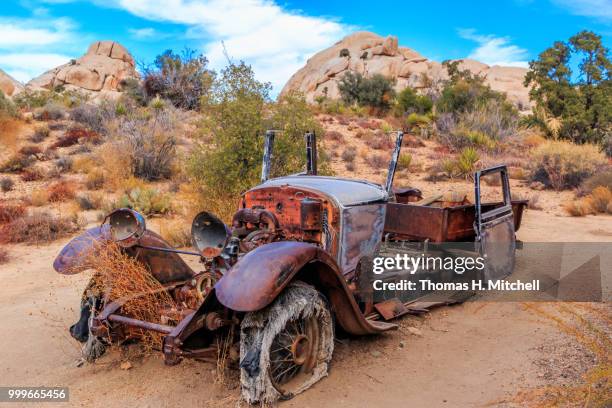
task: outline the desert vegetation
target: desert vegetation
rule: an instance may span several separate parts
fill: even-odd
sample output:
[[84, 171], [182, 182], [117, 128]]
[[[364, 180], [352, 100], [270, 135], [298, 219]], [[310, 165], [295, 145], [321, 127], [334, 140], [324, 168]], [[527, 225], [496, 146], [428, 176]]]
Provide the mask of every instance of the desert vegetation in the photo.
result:
[[[259, 182], [265, 130], [277, 129], [272, 177], [302, 171], [305, 162], [303, 133], [313, 130], [319, 137], [319, 172], [384, 181], [396, 129], [405, 131], [404, 150], [398, 161], [397, 185], [411, 185], [433, 192], [457, 188], [457, 183], [469, 183], [474, 170], [503, 162], [508, 165], [514, 192], [531, 200], [531, 209], [549, 209], [576, 216], [611, 213], [611, 206], [609, 52], [595, 33], [581, 32], [567, 41], [556, 43], [532, 62], [525, 83], [531, 86], [533, 110], [521, 112], [503, 93], [492, 90], [483, 77], [462, 69], [458, 62], [445, 61], [446, 76], [435, 79], [423, 77], [423, 86], [396, 91], [394, 81], [381, 75], [364, 76], [348, 71], [339, 82], [340, 99], [334, 101], [323, 94], [310, 106], [303, 95], [291, 91], [274, 101], [270, 84], [259, 81], [250, 66], [240, 62], [214, 73], [205, 57], [192, 50], [163, 52], [143, 72], [142, 81], [130, 79], [121, 82], [121, 97], [92, 100], [90, 95], [73, 90], [23, 91], [11, 99], [0, 93], [0, 189], [2, 193], [0, 219], [4, 242], [41, 242], [63, 237], [101, 218], [103, 213], [120, 206], [133, 208], [150, 217], [162, 217], [159, 226], [177, 247], [190, 244], [186, 227], [194, 213], [206, 207], [226, 220], [233, 214], [239, 194]], [[570, 58], [579, 58], [579, 75], [571, 75]], [[548, 199], [548, 190], [562, 192], [562, 201]], [[496, 182], [485, 180], [485, 191], [500, 188]]]

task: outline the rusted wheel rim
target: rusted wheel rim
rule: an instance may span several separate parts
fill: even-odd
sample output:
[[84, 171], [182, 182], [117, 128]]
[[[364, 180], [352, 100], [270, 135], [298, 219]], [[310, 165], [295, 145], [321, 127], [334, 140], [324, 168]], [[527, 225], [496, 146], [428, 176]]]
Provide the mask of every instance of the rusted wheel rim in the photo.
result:
[[270, 378], [274, 387], [283, 394], [290, 394], [301, 386], [311, 375], [316, 364], [320, 344], [319, 327], [315, 316], [304, 319], [296, 319], [288, 322], [284, 328], [275, 338], [271, 345], [270, 358]]

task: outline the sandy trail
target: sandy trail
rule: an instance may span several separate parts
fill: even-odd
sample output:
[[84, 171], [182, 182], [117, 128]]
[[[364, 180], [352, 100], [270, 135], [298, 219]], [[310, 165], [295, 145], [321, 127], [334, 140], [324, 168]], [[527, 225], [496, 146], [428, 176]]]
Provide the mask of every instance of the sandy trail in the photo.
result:
[[[519, 303], [482, 303], [474, 302], [436, 310], [424, 317], [406, 317], [400, 321], [401, 330], [376, 337], [341, 339], [337, 344], [330, 376], [305, 393], [279, 405], [287, 407], [368, 407], [372, 406], [455, 407], [483, 406], [507, 399], [521, 389], [563, 381], [578, 381], [581, 374], [594, 363], [591, 354], [543, 317], [532, 312]], [[0, 274], [4, 283], [0, 288], [0, 386], [70, 386], [70, 403], [53, 405], [107, 407], [139, 406], [150, 407], [193, 406], [225, 406], [238, 404], [239, 393], [234, 372], [226, 385], [215, 383], [215, 366], [187, 360], [175, 367], [166, 367], [160, 357], [153, 356], [132, 361], [133, 367], [127, 371], [119, 368], [121, 357], [117, 352], [108, 354], [96, 364], [78, 367], [74, 364], [80, 353], [78, 346], [68, 335], [67, 329], [77, 315], [76, 307], [88, 276], [61, 276], [51, 269], [52, 260], [67, 240], [39, 247], [16, 245], [8, 248], [13, 257], [9, 263], [2, 266]], [[518, 237], [525, 241], [612, 241], [612, 217], [600, 216], [577, 219], [528, 210]], [[564, 362], [576, 369], [554, 372], [536, 364], [544, 357]], [[419, 327], [423, 336], [410, 335], [407, 326]], [[597, 316], [611, 316], [605, 304]]]

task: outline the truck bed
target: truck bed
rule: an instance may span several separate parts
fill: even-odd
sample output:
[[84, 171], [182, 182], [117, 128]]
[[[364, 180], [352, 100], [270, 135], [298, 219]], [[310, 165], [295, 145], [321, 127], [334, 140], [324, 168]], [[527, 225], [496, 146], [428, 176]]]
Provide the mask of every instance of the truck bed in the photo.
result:
[[[473, 241], [475, 237], [474, 223], [475, 219], [475, 205], [471, 204], [440, 208], [442, 207], [418, 205], [407, 203], [388, 203], [386, 211], [384, 234], [390, 234], [395, 238], [405, 240], [441, 242]], [[523, 211], [527, 206], [529, 200], [511, 200], [514, 219], [514, 230], [518, 231], [521, 224]], [[483, 212], [499, 207], [503, 203], [482, 203]]]

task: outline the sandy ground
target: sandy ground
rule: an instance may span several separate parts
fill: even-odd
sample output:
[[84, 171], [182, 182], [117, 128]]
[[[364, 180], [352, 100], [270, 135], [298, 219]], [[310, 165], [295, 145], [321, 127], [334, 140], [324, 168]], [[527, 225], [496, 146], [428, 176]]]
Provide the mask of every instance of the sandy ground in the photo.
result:
[[[580, 382], [584, 373], [596, 363], [593, 352], [559, 328], [555, 322], [522, 303], [471, 303], [437, 309], [423, 317], [407, 317], [400, 320], [401, 330], [375, 337], [338, 339], [330, 376], [305, 393], [279, 405], [289, 407], [361, 407], [384, 406], [441, 407], [522, 406], [511, 402], [518, 391], [558, 384]], [[66, 240], [44, 246], [9, 246], [13, 259], [0, 268], [4, 284], [0, 288], [0, 386], [70, 386], [70, 403], [65, 406], [121, 407], [125, 406], [154, 407], [187, 406], [227, 406], [240, 405], [236, 371], [230, 372], [225, 385], [219, 382], [212, 364], [189, 361], [167, 368], [159, 356], [131, 359], [132, 369], [122, 370], [119, 365], [126, 357], [115, 350], [95, 364], [76, 367], [80, 347], [68, 336], [67, 329], [77, 315], [77, 307], [87, 275], [63, 276], [55, 273], [50, 264]], [[528, 211], [518, 238], [527, 241], [612, 241], [612, 217], [589, 217], [580, 219], [556, 216], [537, 211]], [[605, 304], [593, 304], [584, 318], [592, 324], [610, 328], [610, 307]], [[553, 314], [560, 314], [559, 305], [539, 304]], [[417, 327], [422, 335], [410, 334], [408, 327]]]

